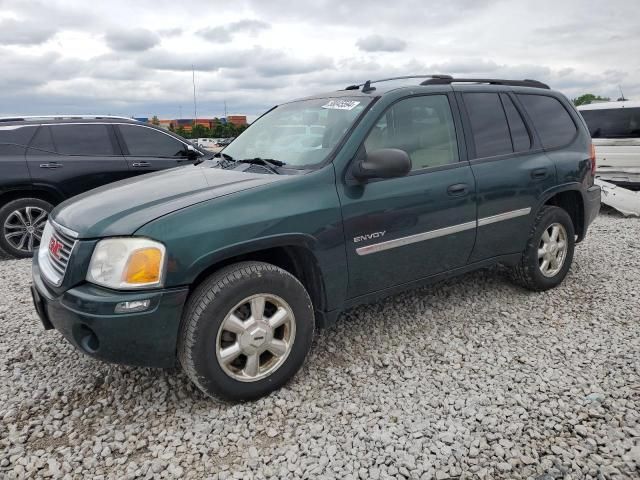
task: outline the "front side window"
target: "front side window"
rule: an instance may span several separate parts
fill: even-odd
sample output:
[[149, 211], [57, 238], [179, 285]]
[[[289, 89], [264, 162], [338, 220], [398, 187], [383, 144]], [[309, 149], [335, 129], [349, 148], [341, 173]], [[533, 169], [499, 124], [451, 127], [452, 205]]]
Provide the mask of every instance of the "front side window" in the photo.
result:
[[454, 123], [447, 95], [429, 95], [408, 98], [400, 101], [391, 106], [381, 117], [366, 138], [364, 145], [367, 152], [385, 148], [394, 148], [406, 151], [412, 161], [412, 170], [416, 170], [450, 164], [458, 161], [458, 149]]
[[369, 97], [341, 97], [339, 98], [324, 98], [298, 101], [278, 106], [261, 117], [224, 149], [224, 153], [236, 160], [242, 160], [260, 158], [277, 160], [289, 167], [311, 167], [322, 164], [371, 101]]
[[616, 109], [605, 109], [583, 110], [580, 112], [587, 124], [592, 138], [636, 138], [640, 137], [640, 108], [618, 108]]
[[119, 129], [131, 156], [173, 157], [184, 157], [186, 154], [186, 147], [183, 143], [171, 136], [153, 129], [145, 127], [133, 125], [119, 125]]
[[509, 128], [503, 106], [497, 93], [464, 93], [464, 102], [469, 116], [477, 158], [489, 157], [506, 154], [513, 152]]
[[518, 97], [524, 106], [536, 129], [543, 147], [548, 148], [560, 147], [569, 143], [576, 135], [577, 129], [571, 117], [559, 100], [551, 96], [531, 94], [519, 94]]
[[54, 125], [50, 126], [51, 134], [58, 153], [66, 155], [102, 155], [109, 156], [115, 154], [109, 131], [110, 126], [102, 124], [67, 124], [65, 125]]

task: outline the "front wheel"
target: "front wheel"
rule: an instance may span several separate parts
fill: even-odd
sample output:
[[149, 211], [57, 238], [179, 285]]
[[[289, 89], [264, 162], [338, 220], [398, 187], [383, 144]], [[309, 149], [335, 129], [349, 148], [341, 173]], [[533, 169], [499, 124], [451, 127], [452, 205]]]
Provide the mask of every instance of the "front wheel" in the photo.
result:
[[573, 258], [575, 243], [575, 232], [571, 218], [564, 209], [553, 206], [545, 206], [538, 212], [524, 252], [520, 262], [512, 271], [512, 277], [515, 282], [528, 289], [535, 291], [544, 291], [559, 285], [565, 278], [570, 268]]
[[49, 213], [53, 207], [49, 202], [36, 198], [23, 198], [9, 202], [0, 209], [0, 252], [15, 258], [27, 258], [33, 255], [34, 250], [38, 248], [44, 227]]
[[178, 354], [181, 365], [192, 381], [206, 394], [236, 400], [246, 400], [261, 397], [285, 384], [301, 367], [310, 348], [314, 329], [314, 315], [311, 301], [303, 285], [291, 274], [273, 265], [260, 262], [242, 262], [225, 268], [213, 274], [198, 287], [187, 302], [180, 331]]

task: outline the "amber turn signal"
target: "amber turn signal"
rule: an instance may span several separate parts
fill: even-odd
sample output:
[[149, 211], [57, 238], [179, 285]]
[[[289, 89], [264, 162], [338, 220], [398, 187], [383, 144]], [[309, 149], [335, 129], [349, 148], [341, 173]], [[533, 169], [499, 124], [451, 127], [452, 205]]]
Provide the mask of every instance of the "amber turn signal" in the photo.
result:
[[123, 277], [123, 281], [130, 284], [143, 284], [156, 283], [160, 281], [160, 276], [162, 269], [161, 263], [163, 256], [161, 250], [153, 247], [136, 250], [130, 254]]

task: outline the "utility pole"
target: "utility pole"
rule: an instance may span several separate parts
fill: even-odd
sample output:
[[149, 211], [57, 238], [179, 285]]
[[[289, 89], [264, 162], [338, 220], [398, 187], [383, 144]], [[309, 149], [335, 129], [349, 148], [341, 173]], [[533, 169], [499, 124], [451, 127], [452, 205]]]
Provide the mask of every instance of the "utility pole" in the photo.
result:
[[227, 118], [227, 114], [228, 116], [227, 109], [227, 104], [225, 99], [224, 102], [224, 115], [226, 121]]
[[196, 96], [195, 75], [195, 70], [193, 64], [192, 65], [192, 74], [193, 92], [194, 112], [194, 124], [197, 123], [197, 111]]
[[625, 99], [624, 94], [620, 85], [619, 84], [619, 88], [621, 95], [621, 99], [619, 100], [623, 101], [626, 101], [626, 97]]

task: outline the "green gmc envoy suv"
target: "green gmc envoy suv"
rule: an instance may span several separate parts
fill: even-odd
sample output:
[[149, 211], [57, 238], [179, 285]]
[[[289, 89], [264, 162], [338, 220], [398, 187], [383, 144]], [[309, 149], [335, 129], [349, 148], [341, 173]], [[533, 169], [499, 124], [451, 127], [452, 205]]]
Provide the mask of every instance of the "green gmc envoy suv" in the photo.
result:
[[46, 329], [54, 328], [82, 352], [99, 359], [132, 365], [166, 367], [180, 364], [193, 382], [206, 393], [232, 399], [255, 399], [283, 385], [300, 368], [310, 348], [315, 325], [328, 326], [346, 308], [406, 289], [498, 263], [511, 268], [516, 282], [538, 292], [555, 287], [564, 279], [572, 262], [575, 244], [583, 239], [600, 206], [600, 188], [593, 185], [595, 161], [589, 133], [580, 115], [564, 96], [535, 80], [458, 79], [443, 75], [391, 78], [349, 86], [344, 90], [285, 103], [269, 110], [222, 152], [195, 164], [119, 181], [66, 200], [51, 213], [33, 262], [33, 301]]

